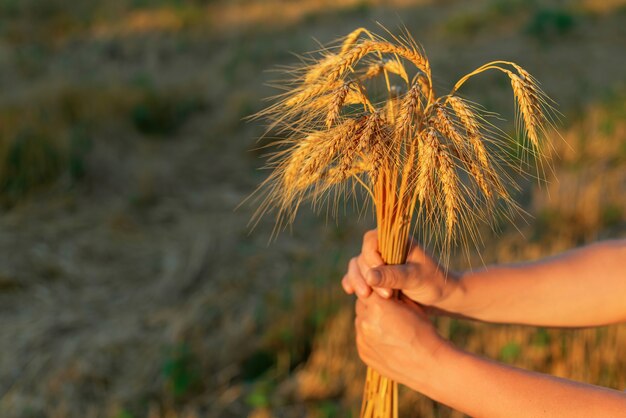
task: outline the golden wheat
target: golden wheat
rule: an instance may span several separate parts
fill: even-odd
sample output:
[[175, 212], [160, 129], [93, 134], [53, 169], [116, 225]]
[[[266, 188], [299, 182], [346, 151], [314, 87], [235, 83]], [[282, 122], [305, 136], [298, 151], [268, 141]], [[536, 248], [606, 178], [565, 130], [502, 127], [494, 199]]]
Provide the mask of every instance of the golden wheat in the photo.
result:
[[538, 129], [540, 125], [540, 121], [538, 120], [537, 109], [540, 108], [537, 97], [531, 84], [528, 83], [517, 75], [513, 74], [510, 74], [512, 88], [521, 114], [523, 118], [524, 125], [526, 128], [528, 137], [534, 147], [538, 147], [539, 139]]
[[[303, 199], [312, 199], [315, 207], [321, 201], [334, 202], [350, 189], [343, 186], [349, 179], [362, 186], [374, 203], [381, 255], [387, 264], [405, 263], [410, 233], [414, 227], [420, 228], [421, 238], [445, 255], [454, 244], [468, 245], [478, 239], [477, 222], [495, 222], [494, 209], [499, 206], [511, 211], [517, 208], [506, 188], [515, 186], [503, 167], [514, 164], [510, 157], [516, 152], [500, 152], [507, 143], [495, 134], [479, 109], [460, 97], [457, 92], [471, 77], [489, 70], [501, 71], [509, 77], [519, 114], [518, 122], [528, 140], [524, 150], [532, 157], [542, 157], [542, 135], [550, 120], [548, 100], [532, 76], [514, 62], [496, 61], [483, 65], [460, 79], [449, 94], [437, 97], [433, 89], [429, 61], [408, 33], [389, 41], [360, 27], [344, 38], [336, 48], [322, 51], [319, 59], [305, 62], [303, 68], [291, 71], [292, 79], [285, 82], [287, 92], [278, 97], [280, 101], [255, 115], [270, 120], [269, 128], [287, 136], [277, 144], [278, 149], [269, 157], [268, 168], [273, 171], [258, 190], [259, 207], [253, 221], [275, 208], [277, 231], [293, 220]], [[397, 417], [397, 384], [368, 369], [361, 417]], [[386, 89], [384, 99], [368, 93], [368, 87], [381, 79]], [[413, 74], [411, 79], [406, 64], [411, 64]], [[509, 144], [517, 143], [509, 137]], [[333, 198], [323, 199], [333, 193]]]
[[332, 96], [328, 111], [326, 118], [326, 124], [327, 128], [331, 128], [339, 118], [341, 110], [346, 100], [348, 94], [350, 90], [350, 84], [345, 84], [337, 90], [337, 93]]
[[444, 197], [445, 213], [445, 220], [447, 237], [452, 237], [458, 218], [457, 213], [459, 209], [458, 194], [459, 185], [454, 163], [448, 151], [444, 148], [440, 147], [437, 157], [438, 169], [442, 188], [441, 189]]
[[433, 128], [424, 131], [420, 137], [419, 148], [419, 156], [417, 164], [417, 178], [415, 186], [418, 196], [419, 204], [423, 203], [428, 193], [433, 190], [432, 184], [437, 160], [438, 150], [438, 144], [436, 132]]

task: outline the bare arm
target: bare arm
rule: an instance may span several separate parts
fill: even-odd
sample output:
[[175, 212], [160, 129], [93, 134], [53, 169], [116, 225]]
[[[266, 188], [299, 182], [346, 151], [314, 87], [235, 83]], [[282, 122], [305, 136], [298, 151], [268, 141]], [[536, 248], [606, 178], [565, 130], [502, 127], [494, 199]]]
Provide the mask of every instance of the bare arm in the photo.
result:
[[351, 261], [348, 272], [341, 283], [347, 293], [356, 293], [361, 297], [369, 297], [373, 288], [381, 297], [389, 297], [391, 289], [398, 289], [411, 299], [423, 305], [453, 314], [489, 322], [571, 327], [604, 325], [626, 321], [626, 240], [605, 241], [536, 262], [514, 265], [494, 265], [478, 271], [461, 273], [445, 272], [436, 261], [417, 246], [413, 246], [408, 256], [406, 264], [393, 266], [384, 265], [379, 253], [376, 231], [371, 231], [365, 234], [362, 253]]
[[566, 417], [570, 418], [581, 417], [626, 417], [626, 394], [618, 391], [515, 368], [460, 351], [446, 345], [439, 353], [437, 378], [425, 385], [416, 385], [415, 388], [430, 397], [472, 416], [481, 417]]
[[400, 301], [374, 295], [366, 298], [359, 298], [356, 305], [356, 338], [359, 355], [366, 364], [383, 374], [433, 399], [472, 416], [487, 418], [505, 417], [509, 418], [544, 417], [558, 418], [597, 417], [626, 418], [626, 393], [515, 368], [476, 356], [458, 349], [440, 337], [420, 307], [406, 298]]
[[442, 307], [472, 318], [490, 322], [554, 326], [596, 326], [626, 321], [626, 240], [598, 243], [537, 262], [511, 266], [493, 266], [480, 271], [465, 273], [459, 276], [458, 285], [453, 288]]

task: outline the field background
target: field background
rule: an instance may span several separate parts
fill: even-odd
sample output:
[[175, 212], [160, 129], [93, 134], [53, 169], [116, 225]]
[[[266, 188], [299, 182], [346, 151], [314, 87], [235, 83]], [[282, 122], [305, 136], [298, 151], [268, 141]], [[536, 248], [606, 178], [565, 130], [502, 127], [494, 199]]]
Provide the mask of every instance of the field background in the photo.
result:
[[[267, 217], [251, 235], [247, 225], [254, 207], [235, 208], [265, 176], [256, 140], [265, 131], [261, 123], [241, 121], [264, 106], [263, 98], [277, 93], [266, 84], [277, 76], [268, 70], [298, 61], [293, 54], [312, 50], [362, 25], [375, 30], [377, 20], [393, 30], [403, 23], [427, 51], [439, 91], [448, 89], [459, 76], [490, 59], [514, 60], [527, 68], [558, 103], [564, 119], [559, 128], [564, 141], [553, 135], [555, 169], [546, 188], [527, 183], [516, 196], [530, 215], [517, 223], [522, 233], [504, 224], [499, 236], [487, 235], [480, 252], [485, 263], [531, 260], [600, 239], [626, 236], [626, 3], [618, 0], [527, 1], [289, 0], [87, 0], [0, 0], [0, 417], [9, 418], [353, 417], [357, 416], [364, 371], [353, 347], [351, 298], [343, 295], [338, 284], [348, 259], [357, 252], [363, 231], [372, 226], [372, 218], [358, 219], [348, 211], [337, 223], [303, 209], [294, 227], [268, 246], [273, 221]], [[576, 330], [491, 325], [441, 318], [436, 321], [441, 333], [465, 349], [522, 367], [623, 390], [626, 386], [626, 325]], [[465, 95], [504, 115], [503, 130], [512, 131], [513, 99], [506, 79], [485, 75], [468, 84]], [[402, 417], [458, 417], [462, 415], [412, 392], [402, 391]], [[474, 267], [482, 265], [474, 253]]]

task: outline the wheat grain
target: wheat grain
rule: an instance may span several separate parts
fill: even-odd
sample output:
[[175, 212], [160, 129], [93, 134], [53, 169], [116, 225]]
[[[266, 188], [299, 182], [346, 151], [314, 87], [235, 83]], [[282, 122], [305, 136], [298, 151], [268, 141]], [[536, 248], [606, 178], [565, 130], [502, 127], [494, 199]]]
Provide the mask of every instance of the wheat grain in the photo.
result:
[[348, 50], [354, 46], [361, 34], [365, 33], [372, 37], [372, 36], [368, 30], [364, 28], [358, 28], [346, 36], [344, 41], [342, 45], [341, 54], [345, 54]]
[[[445, 258], [453, 243], [465, 243], [477, 239], [476, 222], [482, 219], [489, 221], [494, 218], [494, 206], [499, 200], [512, 211], [516, 208], [504, 184], [512, 184], [510, 178], [502, 176], [499, 164], [507, 163], [488, 147], [494, 140], [477, 110], [455, 94], [468, 79], [489, 70], [497, 70], [509, 76], [523, 127], [535, 157], [541, 157], [540, 137], [548, 120], [544, 114], [547, 98], [531, 75], [515, 63], [496, 61], [485, 64], [460, 79], [448, 95], [437, 98], [433, 89], [430, 65], [425, 55], [408, 34], [391, 42], [360, 27], [344, 38], [338, 53], [324, 52], [319, 60], [291, 73], [295, 76], [278, 103], [256, 114], [272, 120], [270, 127], [287, 136], [281, 143], [283, 147], [269, 158], [267, 167], [274, 170], [260, 188], [266, 192], [255, 218], [277, 206], [277, 225], [293, 221], [297, 210], [304, 198], [311, 198], [316, 206], [330, 191], [336, 199], [348, 191], [344, 184], [350, 180], [363, 186], [374, 202], [381, 254], [385, 263], [396, 264], [405, 262], [413, 217], [416, 212], [422, 231], [442, 231], [432, 239]], [[388, 418], [397, 415], [397, 385], [372, 370], [368, 370], [361, 413], [362, 418]], [[384, 80], [387, 96], [382, 102], [368, 94], [364, 83], [373, 84]], [[391, 84], [389, 75], [398, 76], [407, 84], [407, 93]], [[408, 63], [415, 67], [413, 77], [409, 78]], [[469, 187], [464, 180], [466, 176], [471, 182]]]
[[438, 152], [438, 141], [436, 132], [432, 127], [419, 136], [419, 155], [417, 163], [417, 178], [415, 186], [420, 204], [423, 203], [428, 193], [432, 192], [432, 179], [433, 179], [436, 166]]
[[370, 53], [385, 53], [396, 54], [405, 58], [411, 62], [419, 69], [430, 78], [430, 65], [427, 59], [418, 51], [402, 45], [396, 45], [386, 42], [366, 40], [354, 46], [342, 55], [342, 58], [336, 66], [334, 70], [329, 73], [328, 80], [330, 82], [334, 81], [341, 77], [347, 70], [351, 68], [361, 59], [366, 55]]
[[459, 119], [466, 130], [468, 137], [478, 136], [480, 132], [480, 124], [477, 119], [470, 107], [460, 98], [456, 96], [451, 96], [447, 98], [447, 101]]
[[399, 76], [409, 85], [408, 75], [405, 68], [399, 59], [389, 59], [384, 61], [383, 69], [391, 73], [395, 74]]
[[335, 54], [328, 54], [321, 60], [309, 68], [306, 73], [304, 77], [304, 84], [310, 84], [316, 82], [321, 78], [336, 64], [339, 59], [339, 56]]
[[361, 79], [366, 80], [374, 78], [382, 74], [385, 68], [384, 64], [380, 62], [375, 62], [371, 64], [370, 64], [365, 71]]
[[425, 74], [423, 73], [419, 73], [415, 76], [414, 80], [415, 78], [414, 84], [416, 84], [420, 87], [420, 91], [422, 96], [427, 99], [431, 96], [432, 90], [432, 86], [430, 86], [429, 80]]
[[461, 159], [465, 158], [469, 158], [468, 153], [468, 141], [457, 129], [447, 112], [443, 106], [436, 106], [435, 114], [432, 123], [445, 137], [449, 139], [455, 151]]
[[348, 94], [350, 90], [350, 84], [346, 84], [340, 87], [336, 93], [332, 98], [329, 107], [326, 118], [326, 125], [329, 129], [333, 126], [339, 117], [342, 108], [344, 104]]
[[528, 83], [523, 80], [518, 76], [514, 74], [510, 74], [511, 85], [517, 102], [520, 113], [523, 119], [527, 136], [535, 150], [540, 149], [538, 128], [541, 124], [541, 119], [539, 115], [540, 110], [540, 106]]
[[439, 147], [437, 155], [437, 166], [444, 199], [445, 213], [445, 222], [447, 231], [447, 239], [453, 238], [458, 217], [457, 212], [459, 208], [458, 195], [458, 190], [459, 186], [454, 163], [448, 151], [444, 147]]
[[399, 114], [396, 120], [396, 128], [400, 136], [404, 135], [412, 129], [413, 122], [418, 115], [421, 105], [420, 100], [419, 102], [420, 89], [419, 85], [414, 84], [405, 95], [401, 105]]
[[304, 104], [309, 100], [324, 93], [326, 93], [330, 90], [333, 90], [342, 85], [343, 83], [336, 81], [332, 82], [328, 82], [322, 83], [318, 82], [303, 86], [303, 88], [295, 90], [293, 94], [284, 103], [285, 107], [289, 108]]

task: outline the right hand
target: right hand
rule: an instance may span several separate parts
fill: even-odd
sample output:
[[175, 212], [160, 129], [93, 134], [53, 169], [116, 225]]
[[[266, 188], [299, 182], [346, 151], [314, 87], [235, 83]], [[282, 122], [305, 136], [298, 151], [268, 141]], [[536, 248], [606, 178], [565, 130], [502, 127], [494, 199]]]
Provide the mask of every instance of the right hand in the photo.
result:
[[377, 230], [370, 230], [364, 236], [361, 254], [351, 259], [349, 263], [348, 270], [342, 280], [342, 286], [346, 293], [351, 294], [355, 293], [361, 298], [367, 298], [373, 291], [385, 298], [390, 298], [393, 294], [392, 290], [400, 290], [405, 296], [421, 305], [444, 309], [443, 305], [447, 297], [458, 288], [458, 275], [450, 271], [445, 271], [438, 262], [428, 255], [412, 240], [406, 263], [398, 265], [385, 265], [379, 251]]

